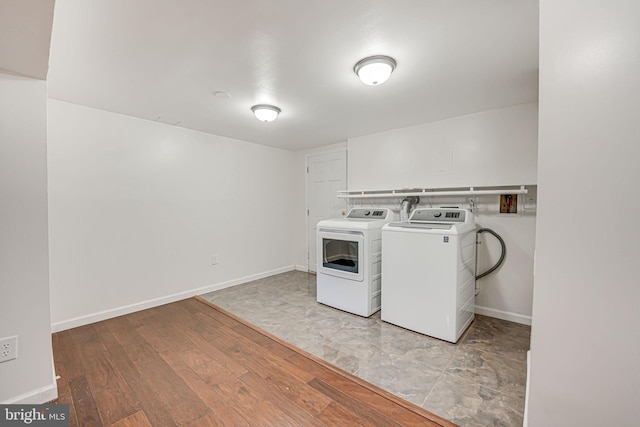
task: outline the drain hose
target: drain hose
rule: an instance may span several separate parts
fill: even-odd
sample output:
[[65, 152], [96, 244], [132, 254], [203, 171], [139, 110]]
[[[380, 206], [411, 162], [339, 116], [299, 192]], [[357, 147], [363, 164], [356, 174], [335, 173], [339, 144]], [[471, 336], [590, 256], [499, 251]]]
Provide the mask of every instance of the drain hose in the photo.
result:
[[505, 258], [506, 254], [506, 246], [504, 240], [496, 232], [489, 228], [479, 228], [476, 233], [477, 235], [486, 232], [491, 234], [499, 240], [501, 247], [501, 254], [499, 260], [495, 264], [495, 265], [490, 268], [486, 271], [476, 276], [476, 280], [484, 277], [490, 274], [496, 270], [503, 262]]

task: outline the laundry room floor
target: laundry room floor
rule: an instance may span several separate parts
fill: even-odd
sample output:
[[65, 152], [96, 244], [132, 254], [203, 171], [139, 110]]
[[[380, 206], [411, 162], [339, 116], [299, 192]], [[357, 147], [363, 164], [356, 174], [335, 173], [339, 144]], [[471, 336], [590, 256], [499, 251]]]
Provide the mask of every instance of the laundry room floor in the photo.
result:
[[523, 420], [526, 376], [526, 353], [529, 348], [530, 330], [528, 326], [479, 315], [458, 342], [454, 344], [431, 338], [381, 321], [379, 311], [368, 319], [316, 303], [316, 275], [293, 271], [206, 294], [201, 297], [298, 347], [398, 396], [462, 426], [522, 426]]

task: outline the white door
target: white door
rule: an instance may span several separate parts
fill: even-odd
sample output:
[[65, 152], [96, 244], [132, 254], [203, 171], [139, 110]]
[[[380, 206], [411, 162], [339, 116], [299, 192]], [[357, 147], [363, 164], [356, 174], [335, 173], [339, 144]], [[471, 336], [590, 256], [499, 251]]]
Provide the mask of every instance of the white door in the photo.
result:
[[347, 171], [345, 150], [324, 154], [307, 156], [307, 242], [308, 258], [307, 263], [309, 271], [317, 272], [317, 252], [316, 225], [321, 219], [336, 218], [346, 215], [346, 209], [347, 205], [345, 200], [337, 198], [337, 191], [346, 189], [346, 175]]

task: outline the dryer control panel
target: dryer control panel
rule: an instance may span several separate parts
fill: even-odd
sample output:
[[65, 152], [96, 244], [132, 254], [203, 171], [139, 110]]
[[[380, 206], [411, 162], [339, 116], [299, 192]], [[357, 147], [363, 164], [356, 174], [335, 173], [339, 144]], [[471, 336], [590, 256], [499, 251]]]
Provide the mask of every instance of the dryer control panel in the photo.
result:
[[346, 218], [361, 219], [379, 219], [377, 220], [387, 219], [387, 217], [390, 213], [390, 210], [385, 208], [354, 208], [350, 210]]
[[463, 209], [453, 209], [431, 208], [423, 208], [421, 209], [415, 209], [412, 213], [409, 219], [409, 222], [427, 222], [434, 223], [432, 222], [453, 223], [464, 223], [467, 211]]

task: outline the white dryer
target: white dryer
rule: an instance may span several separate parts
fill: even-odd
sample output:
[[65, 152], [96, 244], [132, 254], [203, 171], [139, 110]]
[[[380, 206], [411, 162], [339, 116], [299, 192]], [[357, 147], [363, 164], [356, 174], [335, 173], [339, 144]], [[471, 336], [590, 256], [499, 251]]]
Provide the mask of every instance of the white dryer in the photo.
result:
[[348, 312], [367, 317], [380, 310], [381, 292], [381, 230], [384, 224], [389, 223], [393, 218], [392, 210], [384, 208], [353, 208], [345, 218], [331, 219], [320, 221], [317, 225], [317, 301]]
[[473, 213], [464, 209], [423, 208], [414, 210], [408, 222], [390, 223], [382, 228], [382, 293], [381, 320], [430, 336], [455, 343], [474, 319], [475, 301], [476, 228]]

